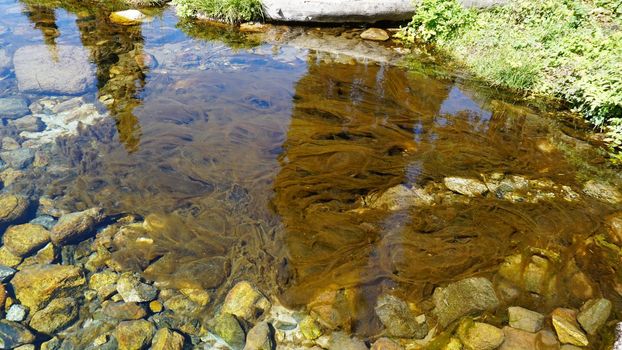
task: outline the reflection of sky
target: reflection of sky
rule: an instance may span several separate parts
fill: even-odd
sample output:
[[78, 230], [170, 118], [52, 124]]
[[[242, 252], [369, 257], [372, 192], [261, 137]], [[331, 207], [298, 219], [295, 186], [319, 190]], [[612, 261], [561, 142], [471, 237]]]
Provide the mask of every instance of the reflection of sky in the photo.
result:
[[462, 92], [458, 87], [454, 86], [450, 91], [448, 96], [442, 104], [439, 111], [439, 115], [435, 119], [435, 123], [439, 126], [446, 126], [448, 122], [447, 116], [466, 112], [468, 113], [469, 119], [475, 130], [485, 130], [489, 120], [491, 119], [492, 115], [490, 111], [482, 109], [481, 106], [474, 101]]

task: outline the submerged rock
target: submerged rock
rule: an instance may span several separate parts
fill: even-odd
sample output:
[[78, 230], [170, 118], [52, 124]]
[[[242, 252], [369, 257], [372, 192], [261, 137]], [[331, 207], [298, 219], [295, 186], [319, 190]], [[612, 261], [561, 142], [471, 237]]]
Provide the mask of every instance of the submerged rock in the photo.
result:
[[62, 245], [76, 241], [92, 231], [96, 225], [100, 223], [104, 220], [105, 216], [102, 209], [98, 208], [93, 208], [82, 211], [63, 215], [51, 231], [51, 240], [56, 245]]
[[108, 316], [115, 319], [122, 320], [136, 320], [144, 318], [147, 314], [146, 310], [140, 305], [136, 303], [116, 302], [106, 302], [103, 308], [103, 313]]
[[615, 204], [622, 202], [622, 194], [616, 187], [604, 182], [600, 182], [595, 180], [591, 180], [586, 182], [583, 188], [583, 192], [588, 195], [602, 201], [610, 203]]
[[152, 343], [151, 350], [182, 350], [184, 345], [184, 337], [180, 334], [167, 328], [160, 328], [156, 333], [153, 339]]
[[390, 210], [393, 211], [407, 209], [411, 207], [424, 206], [429, 206], [434, 202], [434, 198], [423, 189], [416, 187], [409, 188], [408, 186], [401, 184], [390, 188], [380, 194], [371, 194], [364, 198], [365, 204], [370, 208]]
[[20, 304], [12, 304], [6, 314], [5, 318], [10, 321], [19, 322], [25, 320], [28, 313], [28, 308]]
[[603, 298], [596, 299], [588, 300], [581, 308], [577, 316], [577, 320], [582, 327], [588, 334], [592, 335], [596, 334], [597, 330], [605, 324], [612, 310], [612, 302]]
[[76, 266], [49, 264], [51, 265], [35, 265], [27, 267], [17, 273], [11, 281], [17, 298], [21, 303], [30, 308], [31, 312], [35, 312], [45, 306], [51, 300], [55, 298], [72, 296], [81, 287], [86, 283], [85, 279], [80, 268]]
[[268, 323], [264, 321], [259, 323], [250, 329], [246, 337], [246, 343], [243, 350], [270, 350], [274, 349], [276, 345], [272, 337], [272, 332]]
[[138, 10], [132, 9], [127, 10], [112, 12], [109, 17], [112, 22], [123, 25], [136, 25], [143, 22], [148, 18], [143, 13]]
[[374, 342], [371, 348], [371, 350], [403, 350], [402, 346], [396, 342], [390, 339], [386, 338], [380, 338]]
[[508, 307], [509, 320], [509, 324], [511, 327], [523, 330], [534, 333], [540, 330], [542, 327], [544, 319], [544, 315], [521, 307]]
[[52, 300], [46, 307], [33, 314], [29, 324], [30, 327], [41, 333], [51, 335], [69, 325], [78, 318], [78, 306], [76, 300], [70, 297], [65, 298], [60, 298]]
[[157, 295], [157, 288], [151, 285], [141, 282], [140, 277], [130, 272], [122, 273], [117, 282], [117, 291], [121, 296], [125, 302], [147, 302], [155, 299]]
[[587, 346], [589, 342], [585, 334], [581, 329], [575, 318], [577, 314], [575, 310], [561, 308], [557, 308], [552, 313], [552, 322], [558, 337], [561, 342], [578, 346]]
[[2, 194], [0, 197], [0, 226], [13, 223], [18, 220], [24, 217], [30, 205], [30, 201], [25, 197], [16, 195], [8, 194]]
[[120, 323], [116, 328], [115, 334], [118, 344], [118, 350], [139, 350], [147, 347], [151, 342], [155, 332], [155, 327], [151, 322], [144, 320], [137, 320], [135, 321], [125, 321]]
[[24, 169], [31, 165], [34, 159], [34, 151], [29, 148], [21, 148], [2, 152], [1, 151], [0, 156], [4, 162], [5, 162], [12, 168], [18, 170]]
[[269, 310], [271, 306], [270, 302], [264, 295], [248, 282], [244, 281], [241, 281], [232, 288], [227, 295], [223, 304], [222, 312], [231, 314], [245, 320], [252, 321], [262, 314]]
[[499, 305], [499, 301], [496, 295], [491, 282], [487, 279], [482, 277], [472, 277], [450, 284], [443, 288], [438, 288], [434, 291], [433, 298], [435, 306], [434, 312], [438, 318], [440, 324], [444, 327], [463, 316], [477, 312], [481, 312], [496, 309]]
[[376, 41], [385, 41], [389, 39], [390, 37], [388, 33], [384, 30], [379, 28], [370, 28], [360, 34], [362, 35], [360, 35], [362, 39]]
[[474, 322], [469, 319], [462, 321], [458, 329], [458, 335], [465, 348], [468, 350], [491, 350], [496, 349], [504, 342], [504, 332], [500, 329], [489, 324], [478, 322]]
[[349, 336], [349, 335], [343, 332], [333, 332], [330, 336], [327, 346], [327, 350], [366, 350], [368, 349], [364, 342], [357, 338]]
[[451, 177], [447, 177], [443, 180], [446, 187], [450, 190], [457, 193], [471, 197], [481, 196], [488, 191], [488, 187], [481, 181], [476, 179], [469, 178]]
[[379, 297], [376, 304], [375, 311], [378, 316], [385, 327], [387, 335], [400, 338], [411, 338], [422, 339], [428, 334], [428, 328], [424, 315], [422, 319], [415, 316], [408, 306], [406, 302], [394, 296], [386, 294]]
[[36, 93], [79, 94], [94, 86], [95, 80], [95, 73], [87, 52], [84, 48], [77, 46], [59, 45], [55, 46], [54, 54], [51, 53], [47, 45], [22, 46], [15, 52], [14, 59], [15, 73], [20, 91]]
[[548, 331], [542, 331], [535, 333], [525, 331], [507, 326], [503, 328], [504, 336], [504, 341], [499, 349], [500, 350], [515, 350], [538, 349], [538, 350], [559, 349], [560, 346], [554, 334]]
[[20, 257], [24, 257], [46, 245], [50, 240], [50, 232], [40, 225], [30, 224], [21, 224], [23, 225], [10, 226], [6, 231], [3, 237], [3, 242], [6, 248], [12, 253]]
[[0, 98], [0, 119], [16, 119], [24, 116], [30, 114], [30, 110], [28, 106], [28, 102], [26, 99], [19, 97], [6, 97], [4, 98]]
[[5, 349], [12, 349], [25, 344], [34, 343], [35, 337], [27, 328], [22, 325], [18, 323], [6, 320], [0, 320], [0, 348]]
[[244, 347], [246, 335], [239, 322], [233, 314], [220, 312], [210, 323], [210, 329], [221, 338], [234, 350], [242, 350]]
[[5, 282], [12, 277], [16, 272], [16, 270], [11, 267], [2, 265], [0, 265], [0, 282]]

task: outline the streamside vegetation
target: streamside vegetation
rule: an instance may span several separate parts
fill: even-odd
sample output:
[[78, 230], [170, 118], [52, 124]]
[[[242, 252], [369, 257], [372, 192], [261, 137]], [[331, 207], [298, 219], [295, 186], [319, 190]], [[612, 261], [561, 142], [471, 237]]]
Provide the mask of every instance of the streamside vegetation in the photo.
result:
[[456, 0], [418, 0], [417, 12], [408, 26], [402, 30], [401, 37], [404, 41], [434, 44], [435, 48], [464, 64], [477, 76], [495, 85], [541, 95], [553, 96], [564, 100], [597, 128], [605, 132], [614, 162], [622, 165], [622, 0], [510, 0], [507, 4], [486, 9], [466, 9]]
[[178, 14], [182, 17], [194, 17], [198, 15], [205, 16], [212, 19], [229, 23], [239, 23], [247, 21], [263, 19], [263, 8], [260, 0], [173, 0], [172, 3], [176, 6]]

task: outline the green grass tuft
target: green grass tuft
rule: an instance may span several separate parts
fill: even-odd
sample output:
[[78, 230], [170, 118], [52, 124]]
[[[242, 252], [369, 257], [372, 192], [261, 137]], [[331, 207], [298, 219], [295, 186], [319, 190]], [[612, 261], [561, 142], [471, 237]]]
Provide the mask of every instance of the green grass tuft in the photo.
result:
[[229, 23], [239, 23], [263, 18], [263, 8], [260, 0], [173, 0], [173, 4], [176, 6], [178, 14], [182, 17], [193, 17], [198, 15], [202, 15], [212, 19]]

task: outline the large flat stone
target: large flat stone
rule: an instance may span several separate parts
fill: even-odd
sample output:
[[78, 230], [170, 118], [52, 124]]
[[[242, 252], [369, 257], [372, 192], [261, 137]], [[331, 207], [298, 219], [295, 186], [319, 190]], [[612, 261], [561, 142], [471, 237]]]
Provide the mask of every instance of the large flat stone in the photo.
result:
[[[411, 19], [416, 10], [415, 2], [411, 0], [305, 0], [296, 1], [286, 0], [262, 0], [265, 18], [272, 21], [301, 22], [348, 23], [357, 22], [372, 23], [382, 21], [407, 21]], [[503, 4], [508, 0], [459, 0], [463, 6], [481, 8]]]
[[89, 56], [86, 50], [77, 46], [59, 45], [52, 49], [44, 45], [34, 45], [23, 47], [17, 50], [14, 56], [13, 62], [19, 90], [24, 92], [39, 93], [79, 94], [94, 86], [95, 80], [95, 74], [93, 66], [89, 61]]

